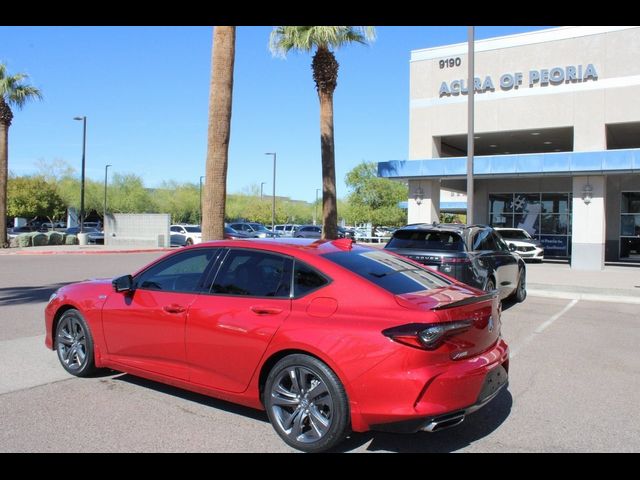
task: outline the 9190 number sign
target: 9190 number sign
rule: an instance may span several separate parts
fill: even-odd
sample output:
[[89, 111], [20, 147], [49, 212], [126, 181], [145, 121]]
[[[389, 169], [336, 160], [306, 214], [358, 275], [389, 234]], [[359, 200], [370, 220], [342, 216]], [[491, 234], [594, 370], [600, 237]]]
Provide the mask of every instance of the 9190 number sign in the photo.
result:
[[443, 59], [439, 61], [439, 68], [441, 69], [457, 67], [461, 65], [461, 59], [460, 57], [457, 57], [453, 58]]

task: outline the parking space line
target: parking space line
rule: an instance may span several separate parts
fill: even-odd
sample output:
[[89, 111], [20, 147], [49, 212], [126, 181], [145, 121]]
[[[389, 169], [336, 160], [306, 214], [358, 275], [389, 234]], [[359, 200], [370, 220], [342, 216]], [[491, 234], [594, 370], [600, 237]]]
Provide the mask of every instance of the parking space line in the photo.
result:
[[536, 336], [542, 333], [557, 320], [563, 315], [576, 305], [579, 301], [578, 299], [574, 299], [566, 305], [561, 311], [552, 316], [537, 327], [533, 333], [526, 337], [522, 343], [518, 346], [512, 349], [510, 355], [511, 359], [515, 357], [521, 351], [523, 347], [527, 346]]

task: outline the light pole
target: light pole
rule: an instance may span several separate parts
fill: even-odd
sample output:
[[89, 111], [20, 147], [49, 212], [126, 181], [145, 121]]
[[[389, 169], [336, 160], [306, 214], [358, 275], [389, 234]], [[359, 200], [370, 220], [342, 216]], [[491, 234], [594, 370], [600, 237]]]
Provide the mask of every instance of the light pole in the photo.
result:
[[103, 229], [106, 222], [107, 208], [107, 192], [108, 168], [112, 166], [111, 164], [107, 164], [105, 167], [105, 171], [104, 190], [104, 203], [103, 224]]
[[272, 155], [273, 157], [273, 184], [272, 205], [272, 231], [274, 231], [275, 227], [275, 203], [276, 181], [276, 153], [274, 152], [272, 153], [265, 153], [265, 155]]
[[474, 79], [474, 27], [469, 25], [468, 30], [468, 122], [467, 147], [467, 215], [466, 222], [469, 226], [474, 223], [474, 178], [473, 174], [474, 162], [474, 92], [475, 88]]
[[317, 187], [316, 192], [315, 210], [314, 217], [314, 225], [318, 224], [317, 223], [317, 219], [318, 215], [317, 216], [318, 202], [318, 194], [321, 189]]
[[199, 224], [202, 225], [202, 182], [205, 177], [206, 179], [206, 176], [200, 176], [199, 183], [200, 206], [199, 211]]
[[84, 219], [84, 213], [85, 173], [85, 164], [86, 142], [86, 116], [79, 116], [74, 118], [74, 120], [83, 121], [83, 143], [82, 156], [81, 179], [81, 183], [80, 224], [80, 228], [79, 233], [83, 233]]
[[260, 198], [262, 201], [263, 197], [263, 187], [265, 183], [266, 185], [266, 182], [261, 182], [260, 191]]

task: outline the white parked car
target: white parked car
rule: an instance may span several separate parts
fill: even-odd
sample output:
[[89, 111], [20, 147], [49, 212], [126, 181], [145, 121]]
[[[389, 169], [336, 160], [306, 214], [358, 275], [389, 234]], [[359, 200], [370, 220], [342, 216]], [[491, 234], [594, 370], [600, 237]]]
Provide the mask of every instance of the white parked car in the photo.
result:
[[201, 225], [170, 225], [170, 238], [171, 246], [187, 246], [197, 244], [202, 241]]
[[526, 230], [517, 228], [509, 228], [495, 227], [494, 230], [498, 232], [511, 249], [512, 244], [515, 248], [514, 252], [524, 259], [527, 260], [535, 260], [541, 262], [544, 258], [544, 249], [540, 243], [540, 242], [533, 238]]
[[292, 237], [296, 229], [300, 227], [300, 225], [296, 224], [278, 224], [274, 226], [275, 230], [275, 232], [280, 234], [281, 236], [286, 237]]

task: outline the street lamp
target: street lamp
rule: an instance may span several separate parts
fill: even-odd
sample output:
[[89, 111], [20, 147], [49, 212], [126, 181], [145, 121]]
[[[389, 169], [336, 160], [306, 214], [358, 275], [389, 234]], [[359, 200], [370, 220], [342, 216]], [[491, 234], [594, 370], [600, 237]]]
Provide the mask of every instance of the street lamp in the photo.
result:
[[263, 197], [263, 187], [265, 183], [266, 185], [266, 182], [261, 182], [260, 191], [260, 198], [262, 201]]
[[199, 218], [199, 224], [202, 225], [202, 182], [205, 177], [206, 179], [206, 176], [200, 176], [199, 184], [200, 184], [199, 190], [200, 198]]
[[103, 223], [103, 227], [106, 222], [107, 208], [107, 182], [108, 168], [112, 166], [111, 164], [107, 164], [105, 167], [104, 191], [104, 206]]
[[275, 209], [276, 175], [276, 154], [275, 152], [273, 153], [265, 153], [265, 155], [272, 155], [273, 157], [273, 184], [272, 205], [272, 231], [275, 231]]
[[318, 202], [318, 194], [321, 189], [317, 187], [316, 192], [315, 210], [314, 217], [314, 225], [318, 224], [317, 223], [317, 219], [318, 215], [317, 216]]
[[83, 233], [84, 219], [85, 178], [85, 164], [86, 142], [86, 116], [79, 116], [74, 118], [74, 120], [83, 121], [83, 143], [82, 156], [81, 179], [81, 192], [80, 215], [80, 228], [79, 233]]

